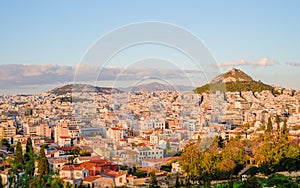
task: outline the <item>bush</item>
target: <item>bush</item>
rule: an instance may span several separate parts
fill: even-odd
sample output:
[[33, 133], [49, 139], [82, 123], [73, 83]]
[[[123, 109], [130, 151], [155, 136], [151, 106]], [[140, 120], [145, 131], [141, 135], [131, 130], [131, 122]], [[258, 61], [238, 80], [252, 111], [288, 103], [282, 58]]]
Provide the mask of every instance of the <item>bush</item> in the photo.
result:
[[246, 188], [257, 188], [261, 187], [259, 182], [260, 182], [258, 178], [257, 177], [253, 177], [251, 178], [246, 181], [244, 181], [241, 187]]
[[254, 166], [250, 168], [249, 171], [250, 176], [254, 176], [255, 175], [258, 173], [258, 168]]
[[280, 174], [273, 174], [268, 178], [267, 183], [267, 185], [270, 186], [276, 186], [278, 188], [283, 188], [287, 187], [294, 188], [298, 188], [298, 184], [294, 182], [292, 182], [290, 178]]
[[139, 177], [137, 178], [142, 178], [147, 177], [147, 173], [143, 171], [137, 170], [134, 172], [133, 171], [133, 175]]

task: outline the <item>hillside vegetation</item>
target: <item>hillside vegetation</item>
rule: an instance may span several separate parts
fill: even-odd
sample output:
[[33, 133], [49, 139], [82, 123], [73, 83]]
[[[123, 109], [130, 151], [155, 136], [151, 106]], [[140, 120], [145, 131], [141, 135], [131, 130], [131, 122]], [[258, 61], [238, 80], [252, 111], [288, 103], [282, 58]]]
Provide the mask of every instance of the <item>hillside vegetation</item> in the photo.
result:
[[227, 92], [238, 92], [245, 91], [260, 92], [264, 90], [268, 90], [272, 92], [273, 94], [277, 94], [273, 86], [264, 83], [260, 81], [256, 81], [251, 78], [250, 76], [243, 72], [237, 69], [233, 69], [229, 71], [216, 77], [209, 83], [195, 89], [195, 91], [199, 94], [206, 92], [214, 92], [218, 91]]

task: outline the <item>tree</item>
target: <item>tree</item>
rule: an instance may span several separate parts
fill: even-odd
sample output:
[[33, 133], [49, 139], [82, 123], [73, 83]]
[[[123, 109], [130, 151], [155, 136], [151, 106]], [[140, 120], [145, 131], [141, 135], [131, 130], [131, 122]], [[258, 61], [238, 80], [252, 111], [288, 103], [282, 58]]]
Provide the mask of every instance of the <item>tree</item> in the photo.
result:
[[42, 184], [44, 185], [46, 182], [45, 178], [44, 178], [49, 172], [49, 164], [48, 160], [45, 155], [45, 145], [42, 145], [42, 146], [39, 153], [38, 160], [38, 181]]
[[147, 173], [143, 171], [139, 170], [135, 170], [132, 174], [135, 176], [137, 176], [139, 178], [143, 178], [147, 176]]
[[159, 188], [157, 179], [154, 169], [150, 174], [150, 180], [149, 187], [152, 188], [158, 188], [158, 186]]
[[26, 162], [25, 166], [26, 166], [25, 170], [25, 174], [30, 177], [34, 175], [34, 169], [35, 171], [34, 162], [35, 162], [34, 159], [34, 152], [32, 144], [32, 141], [30, 137], [27, 140], [26, 147], [26, 151], [24, 155], [24, 159]]
[[177, 171], [176, 176], [175, 188], [179, 188], [180, 187], [179, 176], [178, 172]]
[[229, 158], [225, 159], [224, 159], [220, 162], [219, 162], [217, 166], [218, 170], [220, 170], [220, 171], [225, 173], [228, 174], [232, 173], [233, 171], [236, 167], [236, 166], [235, 162], [231, 159], [227, 159]]
[[180, 161], [179, 161], [181, 166], [184, 172], [185, 171], [187, 173], [186, 180], [187, 186], [190, 182], [190, 179], [192, 179], [196, 178], [199, 174], [199, 164], [201, 155], [199, 149], [199, 144], [192, 143], [186, 145], [181, 155]]
[[4, 187], [2, 182], [2, 178], [0, 176], [0, 188], [3, 188]]
[[221, 136], [217, 136], [216, 138], [218, 145], [219, 148], [223, 148], [224, 141], [222, 137]]
[[275, 117], [275, 121], [277, 125], [277, 132], [281, 131], [280, 130], [280, 119], [279, 115], [276, 115]]
[[297, 183], [291, 181], [291, 179], [283, 175], [279, 174], [274, 174], [270, 176], [267, 181], [267, 185], [270, 186], [275, 186], [280, 188], [283, 187], [281, 188], [287, 187], [294, 188], [295, 186], [295, 188], [299, 187]]
[[20, 175], [23, 170], [24, 167], [23, 162], [24, 162], [23, 158], [21, 142], [19, 141], [18, 140], [16, 147], [14, 157], [12, 161], [11, 168], [8, 173], [9, 173], [9, 176], [8, 181], [10, 186], [15, 187], [23, 187], [22, 185], [23, 183], [21, 175]]
[[273, 128], [272, 124], [271, 117], [268, 118], [267, 128], [266, 132], [270, 132], [269, 133], [273, 132]]
[[288, 119], [284, 118], [284, 122], [282, 130], [282, 134], [287, 136], [288, 132], [287, 124], [287, 120]]
[[9, 140], [2, 138], [4, 139], [1, 139], [0, 145], [2, 146], [6, 146], [7, 150], [8, 151], [9, 151], [11, 147], [9, 142], [7, 141]]
[[257, 188], [261, 187], [259, 183], [259, 179], [256, 177], [251, 177], [251, 178], [245, 181], [243, 181], [243, 183], [241, 187], [246, 188]]
[[24, 161], [23, 156], [22, 148], [21, 143], [22, 142], [18, 141], [16, 147], [15, 157], [15, 161], [19, 164], [18, 168], [22, 168], [21, 167]]
[[70, 182], [66, 182], [65, 184], [65, 188], [72, 188], [72, 184]]
[[25, 160], [26, 161], [30, 160], [30, 158], [29, 153], [33, 153], [33, 150], [32, 141], [30, 137], [27, 139], [26, 146], [26, 152], [24, 156]]
[[62, 181], [58, 178], [54, 178], [51, 182], [50, 187], [53, 188], [59, 188], [63, 187], [63, 185]]

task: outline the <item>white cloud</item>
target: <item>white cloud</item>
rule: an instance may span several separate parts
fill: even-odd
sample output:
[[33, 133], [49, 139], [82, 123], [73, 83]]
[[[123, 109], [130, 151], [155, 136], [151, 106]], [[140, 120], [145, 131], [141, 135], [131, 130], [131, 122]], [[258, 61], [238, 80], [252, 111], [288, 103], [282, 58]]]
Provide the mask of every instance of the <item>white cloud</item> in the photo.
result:
[[226, 62], [217, 64], [217, 66], [221, 67], [236, 66], [241, 66], [246, 65], [249, 63], [244, 60], [241, 60], [239, 61]]
[[260, 60], [256, 61], [246, 61], [242, 59], [243, 60], [238, 61], [226, 62], [217, 64], [217, 66], [222, 67], [227, 67], [244, 66], [251, 66], [255, 67], [262, 66], [267, 67], [265, 66], [270, 66], [275, 65], [280, 63], [278, 62], [265, 57], [261, 58]]
[[32, 85], [60, 84], [68, 83], [73, 81], [78, 82], [98, 81], [100, 83], [106, 81], [113, 81], [120, 80], [118, 81], [140, 80], [146, 77], [153, 77], [161, 79], [186, 79], [192, 74], [199, 74], [199, 71], [175, 69], [168, 69], [166, 68], [162, 69], [159, 67], [155, 68], [145, 67], [130, 66], [126, 67], [106, 67], [102, 68], [96, 65], [85, 65], [67, 66], [63, 65], [41, 64], [29, 65], [31, 64], [22, 65], [12, 64], [10, 65], [0, 65], [0, 88], [14, 88], [27, 86]]
[[257, 66], [270, 66], [279, 64], [279, 62], [272, 60], [268, 58], [264, 57], [265, 58], [262, 58], [258, 61], [254, 61], [250, 63], [250, 65]]

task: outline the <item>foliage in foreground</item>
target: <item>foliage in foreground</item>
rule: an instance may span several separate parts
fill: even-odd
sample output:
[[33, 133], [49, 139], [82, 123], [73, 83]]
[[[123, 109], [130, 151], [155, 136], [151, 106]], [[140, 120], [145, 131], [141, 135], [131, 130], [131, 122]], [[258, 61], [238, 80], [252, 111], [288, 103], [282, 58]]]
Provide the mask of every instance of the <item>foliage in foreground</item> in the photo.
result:
[[191, 143], [187, 145], [182, 153], [180, 163], [184, 171], [187, 175], [188, 182], [192, 182], [197, 181], [201, 184], [208, 184], [213, 180], [229, 179], [238, 175], [241, 170], [248, 165], [252, 166], [248, 172], [252, 175], [254, 175], [259, 172], [268, 175], [281, 171], [295, 171], [300, 170], [300, 148], [298, 144], [292, 142], [288, 137], [288, 130], [286, 124], [286, 120], [284, 120], [284, 124], [282, 130], [279, 129], [275, 132], [269, 128], [273, 126], [269, 120], [266, 133], [257, 139], [253, 140], [242, 140], [238, 138], [231, 139], [226, 143], [219, 137], [216, 138], [212, 144], [205, 148], [203, 148], [201, 143], [206, 142], [199, 139], [197, 143]]
[[[55, 178], [53, 173], [50, 172], [49, 165], [48, 161], [45, 155], [45, 146], [42, 146], [38, 155], [35, 154], [32, 145], [32, 141], [30, 137], [27, 140], [25, 153], [23, 155], [21, 144], [22, 143], [18, 142], [15, 148], [15, 154], [6, 160], [10, 160], [12, 162], [7, 163], [5, 167], [10, 168], [8, 172], [9, 175], [8, 180], [8, 187], [28, 188], [29, 187], [43, 188], [46, 187], [54, 188], [63, 187], [62, 181], [58, 178]], [[37, 163], [37, 173], [35, 176], [35, 163]]]

